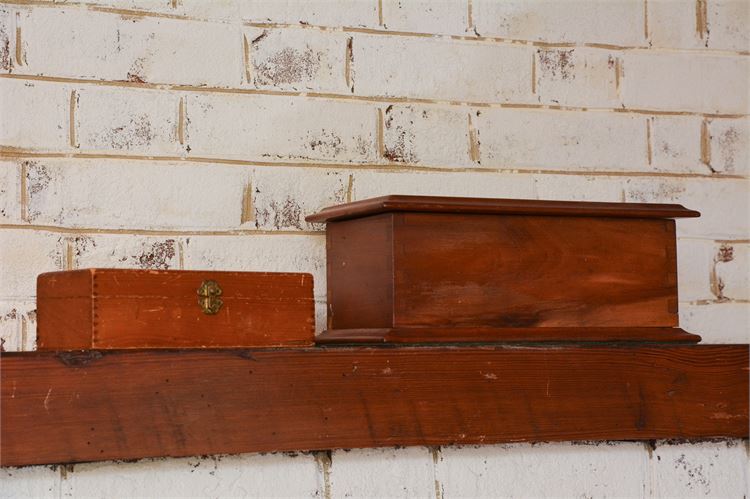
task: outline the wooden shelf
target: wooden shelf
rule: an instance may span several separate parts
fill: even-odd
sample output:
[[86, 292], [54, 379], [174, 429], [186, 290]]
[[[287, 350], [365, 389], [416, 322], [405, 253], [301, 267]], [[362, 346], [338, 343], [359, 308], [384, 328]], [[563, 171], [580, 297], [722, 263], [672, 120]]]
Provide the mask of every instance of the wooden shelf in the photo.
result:
[[0, 423], [0, 464], [5, 466], [207, 454], [414, 445], [485, 444], [516, 441], [738, 437], [748, 437], [748, 345], [625, 345], [515, 346], [497, 344], [484, 346], [358, 347], [328, 347], [238, 350], [165, 350], [4, 353], [0, 359], [1, 404]]

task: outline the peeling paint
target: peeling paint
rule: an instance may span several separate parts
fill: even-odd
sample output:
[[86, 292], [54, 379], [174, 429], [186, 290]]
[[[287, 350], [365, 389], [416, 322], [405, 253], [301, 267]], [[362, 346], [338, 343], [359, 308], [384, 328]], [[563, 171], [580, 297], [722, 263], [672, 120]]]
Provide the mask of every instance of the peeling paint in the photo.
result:
[[543, 73], [562, 80], [575, 79], [575, 75], [573, 71], [575, 66], [572, 60], [574, 49], [567, 50], [553, 49], [540, 49], [537, 51], [539, 58], [540, 68]]
[[134, 259], [138, 266], [143, 269], [151, 269], [166, 270], [170, 268], [172, 264], [171, 260], [175, 257], [176, 253], [175, 247], [176, 243], [174, 239], [168, 239], [161, 242], [154, 242], [149, 249], [144, 249], [140, 254], [132, 255], [131, 258]]
[[[400, 124], [396, 124], [394, 120], [394, 105], [386, 107], [384, 125], [386, 139], [384, 145], [384, 157], [392, 162], [407, 163], [414, 163], [418, 161], [413, 146], [415, 138], [413, 131]], [[407, 107], [404, 112], [410, 111], [412, 107]]]
[[[320, 68], [321, 62], [321, 54], [316, 52], [309, 47], [303, 51], [289, 47], [285, 47], [261, 63], [253, 62], [254, 81], [257, 85], [270, 85], [291, 84], [314, 78]], [[253, 44], [257, 43], [254, 39]]]

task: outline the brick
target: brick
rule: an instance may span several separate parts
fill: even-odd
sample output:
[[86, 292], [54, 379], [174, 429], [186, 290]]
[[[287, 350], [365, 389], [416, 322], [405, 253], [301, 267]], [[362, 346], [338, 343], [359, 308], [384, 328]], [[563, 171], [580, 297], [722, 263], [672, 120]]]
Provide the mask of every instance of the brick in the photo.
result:
[[24, 11], [21, 22], [27, 65], [23, 66], [23, 74], [38, 74], [88, 79], [217, 86], [239, 86], [242, 76], [242, 57], [241, 28], [234, 24], [198, 22], [150, 17], [133, 17], [81, 9], [64, 9], [39, 8]]
[[720, 173], [746, 176], [750, 175], [750, 120], [746, 117], [737, 119], [713, 119], [708, 122], [708, 128], [710, 144], [710, 163], [713, 170]]
[[252, 85], [256, 88], [268, 90], [307, 91], [338, 93], [350, 93], [346, 75], [347, 44], [349, 37], [344, 34], [308, 29], [248, 29], [244, 33], [250, 66], [248, 70]]
[[750, 3], [743, 0], [711, 0], [707, 5], [708, 47], [714, 49], [733, 50], [746, 52], [750, 51]]
[[42, 82], [34, 82], [2, 78], [0, 82], [0, 94], [3, 116], [14, 118], [0, 120], [0, 145], [11, 147], [51, 150], [69, 150], [69, 113], [71, 89], [68, 85]]
[[313, 224], [305, 222], [304, 217], [317, 212], [325, 207], [346, 202], [350, 194], [349, 190], [354, 181], [354, 174], [345, 171], [315, 168], [310, 169], [292, 168], [260, 168], [255, 170], [249, 183], [253, 205], [252, 219], [246, 224], [262, 230], [322, 230], [326, 227], [321, 224]]
[[57, 466], [29, 466], [31, 467], [14, 468], [6, 467], [0, 468], [0, 480], [3, 486], [0, 495], [5, 498], [16, 498], [25, 497], [29, 498], [60, 497], [61, 491], [61, 484], [60, 473]]
[[8, 73], [16, 65], [15, 56], [15, 16], [14, 12], [4, 6], [0, 6], [0, 73]]
[[[680, 497], [684, 498], [695, 497], [743, 497], [748, 489], [747, 453], [742, 440], [726, 440], [711, 442], [694, 442], [676, 443], [658, 442], [649, 463], [649, 473], [648, 492], [650, 497]], [[722, 417], [720, 408], [717, 412], [717, 417]]]
[[700, 218], [680, 219], [677, 223], [677, 236], [719, 239], [745, 239], [750, 231], [750, 201], [747, 196], [750, 183], [744, 179], [669, 178], [633, 177], [625, 181], [625, 201], [634, 202], [678, 203], [702, 213]]
[[436, 466], [437, 479], [446, 497], [638, 497], [642, 495], [646, 468], [647, 455], [642, 443], [625, 442], [522, 444], [467, 447], [443, 447]]
[[482, 166], [486, 167], [558, 170], [609, 170], [626, 171], [638, 170], [646, 161], [647, 152], [646, 137], [646, 121], [643, 116], [623, 113], [607, 113], [505, 109], [488, 109], [481, 111], [477, 121], [478, 125]]
[[36, 224], [75, 227], [112, 229], [227, 230], [240, 228], [244, 186], [248, 183], [252, 168], [209, 164], [162, 163], [156, 164], [140, 161], [108, 160], [31, 159], [25, 162], [29, 221]]
[[390, 30], [408, 32], [455, 35], [466, 35], [469, 30], [468, 11], [466, 2], [452, 1], [437, 2], [428, 0], [382, 0], [382, 7], [384, 27]]
[[701, 138], [702, 118], [698, 116], [653, 116], [649, 120], [651, 147], [651, 167], [657, 171], [688, 173], [700, 173], [707, 174], [711, 173], [710, 167], [702, 162]]
[[608, 50], [589, 48], [538, 48], [535, 54], [536, 74], [536, 92], [539, 102], [546, 104], [555, 104], [573, 106], [615, 108], [619, 107], [619, 79], [618, 72], [621, 66], [618, 53]]
[[725, 243], [706, 240], [682, 238], [678, 242], [678, 276], [680, 299], [684, 301], [720, 301], [727, 300], [750, 301], [750, 285], [747, 280], [750, 273], [750, 245], [743, 243]]
[[167, 270], [172, 269], [180, 269], [182, 265], [184, 239], [174, 236], [145, 236], [130, 234], [82, 234], [66, 236], [64, 240], [66, 259], [71, 269], [105, 267]]
[[102, 88], [87, 86], [78, 91], [75, 115], [76, 141], [81, 150], [88, 152], [124, 152], [132, 154], [178, 155], [184, 147], [179, 143], [179, 95], [156, 90], [128, 89], [106, 87]]
[[376, 133], [377, 117], [375, 108], [365, 104], [317, 99], [311, 100], [293, 97], [204, 94], [193, 94], [186, 97], [186, 140], [192, 154], [198, 156], [267, 160], [288, 160], [335, 161], [339, 163], [371, 162], [376, 160]]
[[650, 39], [653, 47], [680, 48], [694, 49], [705, 48], [723, 50], [746, 51], [750, 50], [750, 40], [748, 20], [750, 16], [750, 4], [741, 0], [712, 0], [706, 4], [704, 29], [699, 29], [697, 23], [699, 2], [677, 2], [673, 0], [649, 0], [648, 5]]
[[619, 202], [623, 201], [626, 177], [595, 176], [591, 175], [543, 174], [533, 174], [535, 194], [538, 199], [548, 200], [591, 201]]
[[393, 37], [360, 34], [353, 37], [353, 69], [355, 93], [359, 95], [389, 96], [475, 102], [517, 102], [531, 100], [531, 82], [532, 48], [518, 45], [489, 44], [467, 41], [420, 37]]
[[429, 449], [422, 447], [410, 447], [398, 449], [391, 448], [381, 449], [360, 449], [348, 451], [335, 451], [332, 456], [330, 474], [331, 498], [351, 497], [425, 497], [435, 497], [435, 480], [432, 455]]
[[649, 0], [647, 4], [648, 12], [649, 38], [653, 47], [682, 48], [701, 48], [706, 46], [705, 36], [702, 37], [696, 25], [697, 21], [697, 14], [696, 10], [698, 2], [666, 0]]
[[716, 282], [715, 287], [721, 298], [750, 302], [750, 244], [724, 243], [717, 246], [714, 259], [716, 262], [715, 266]]
[[747, 326], [750, 322], [750, 304], [746, 303], [726, 302], [699, 304], [680, 303], [680, 326], [686, 330], [701, 335], [703, 343], [717, 343], [721, 344], [730, 343], [750, 343], [750, 332]]
[[598, 43], [625, 46], [645, 46], [644, 21], [644, 3], [636, 0], [619, 0], [603, 2], [591, 2], [580, 0], [573, 2], [558, 2], [550, 0], [520, 0], [499, 2], [494, 0], [473, 0], [473, 18], [479, 35], [532, 41], [578, 43]]
[[20, 167], [15, 161], [0, 161], [0, 223], [21, 223], [21, 196]]
[[184, 268], [190, 270], [220, 270], [286, 272], [305, 272], [313, 274], [316, 320], [316, 331], [320, 332], [325, 329], [326, 319], [326, 279], [325, 238], [322, 234], [314, 236], [283, 235], [257, 236], [191, 236], [186, 238], [180, 247], [184, 260]]
[[185, 269], [286, 272], [307, 272], [313, 274], [316, 298], [325, 297], [325, 238], [322, 234], [313, 236], [303, 235], [264, 235], [242, 236], [190, 236], [185, 238], [182, 249]]
[[709, 55], [690, 53], [628, 51], [623, 53], [623, 75], [621, 79], [621, 91], [624, 107], [632, 109], [646, 109], [726, 114], [741, 114], [747, 112], [749, 103], [746, 82], [746, 76], [750, 70], [750, 64], [747, 57], [726, 55]]
[[[478, 144], [472, 145], [469, 129], [469, 121], [475, 122], [477, 118], [473, 111], [461, 109], [457, 110], [415, 105], [389, 105], [383, 110], [384, 142], [384, 156], [389, 162], [422, 165], [461, 167], [476, 165], [479, 160]], [[475, 158], [472, 158], [472, 146], [475, 150]]]
[[288, 0], [281, 2], [274, 0], [231, 0], [219, 2], [206, 2], [202, 0], [181, 0], [178, 11], [190, 15], [210, 18], [247, 21], [261, 23], [265, 22], [298, 25], [309, 25], [335, 27], [347, 26], [354, 27], [373, 27], [378, 25], [377, 0], [362, 0], [337, 3], [334, 7], [328, 2], [311, 2], [307, 0]]
[[392, 194], [431, 195], [444, 196], [489, 197], [531, 199], [535, 197], [534, 181], [531, 175], [508, 173], [478, 172], [420, 172], [366, 171], [356, 172], [353, 188], [353, 199], [357, 200]]
[[7, 300], [21, 300], [33, 298], [36, 293], [36, 277], [39, 273], [64, 269], [63, 239], [59, 235], [46, 232], [17, 229], [1, 229], [0, 234], [0, 282], [0, 297]]
[[5, 351], [30, 351], [35, 349], [36, 345], [36, 302], [33, 300], [0, 300], [0, 352]]
[[679, 238], [677, 244], [678, 280], [679, 299], [684, 302], [714, 300], [718, 298], [712, 291], [712, 274], [714, 267], [714, 259], [717, 254], [716, 244], [710, 240]]
[[270, 454], [266, 455], [249, 454], [234, 456], [221, 456], [181, 459], [152, 459], [129, 463], [110, 462], [81, 464], [76, 465], [63, 484], [65, 496], [76, 497], [109, 497], [114, 496], [149, 497], [314, 497], [319, 495], [320, 482], [315, 461], [311, 455]]

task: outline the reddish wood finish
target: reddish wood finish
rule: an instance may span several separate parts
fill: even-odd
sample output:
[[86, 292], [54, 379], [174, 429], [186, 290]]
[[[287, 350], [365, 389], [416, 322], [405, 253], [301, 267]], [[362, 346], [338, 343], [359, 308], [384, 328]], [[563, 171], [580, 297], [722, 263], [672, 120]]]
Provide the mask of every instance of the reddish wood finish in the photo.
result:
[[748, 437], [748, 345], [707, 345], [703, 346], [623, 347], [432, 347], [251, 350], [119, 351], [76, 353], [31, 352], [4, 354], [0, 360], [1, 409], [0, 418], [0, 462], [3, 466], [165, 456], [407, 445], [473, 444], [518, 441], [732, 437]]
[[634, 218], [668, 218], [699, 217], [700, 213], [677, 204], [622, 203], [533, 200], [424, 196], [389, 195], [328, 207], [313, 215], [306, 217], [308, 222], [330, 222], [363, 217], [381, 213], [412, 212], [480, 214], [529, 215], [541, 215]]
[[[43, 274], [38, 277], [37, 340], [39, 350], [56, 350], [144, 348], [234, 347], [298, 345], [312, 345], [314, 338], [314, 309], [312, 276], [308, 274], [244, 272], [166, 271], [107, 269], [88, 269]], [[199, 306], [197, 290], [204, 280], [216, 280], [222, 288], [222, 306], [216, 315], [206, 315]]]
[[523, 328], [463, 328], [457, 327], [431, 328], [413, 327], [411, 328], [394, 328], [350, 330], [346, 329], [331, 329], [317, 335], [315, 339], [317, 344], [348, 344], [371, 343], [416, 344], [441, 343], [531, 342], [657, 342], [698, 343], [702, 338], [698, 335], [689, 333], [679, 328], [668, 328], [652, 327], [648, 328], [618, 327], [580, 328], [570, 327], [563, 328], [547, 327]]
[[[355, 334], [383, 339], [383, 330], [390, 330], [386, 337], [406, 336], [427, 339], [433, 334], [448, 341], [491, 341], [517, 339], [521, 328], [529, 328], [529, 339], [610, 341], [628, 338], [628, 334], [617, 328], [632, 328], [629, 339], [643, 341], [691, 341], [683, 330], [668, 331], [678, 325], [677, 275], [675, 221], [663, 217], [700, 215], [679, 205], [596, 203], [403, 196], [390, 196], [327, 208], [307, 220], [327, 223], [328, 279], [328, 329], [334, 331], [322, 338], [341, 338]], [[461, 339], [464, 332], [473, 339]], [[653, 335], [664, 331], [660, 339]]]

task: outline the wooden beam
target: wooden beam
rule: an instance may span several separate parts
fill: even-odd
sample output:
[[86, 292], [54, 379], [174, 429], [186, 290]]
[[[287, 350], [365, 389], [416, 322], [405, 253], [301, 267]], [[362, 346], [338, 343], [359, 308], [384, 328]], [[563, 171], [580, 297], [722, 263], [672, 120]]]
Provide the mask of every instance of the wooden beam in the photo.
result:
[[519, 441], [733, 437], [748, 437], [748, 345], [666, 346], [434, 347], [327, 348], [244, 350], [174, 350], [5, 353], [0, 360], [2, 394], [0, 463], [4, 466], [166, 456], [406, 445], [474, 444]]

